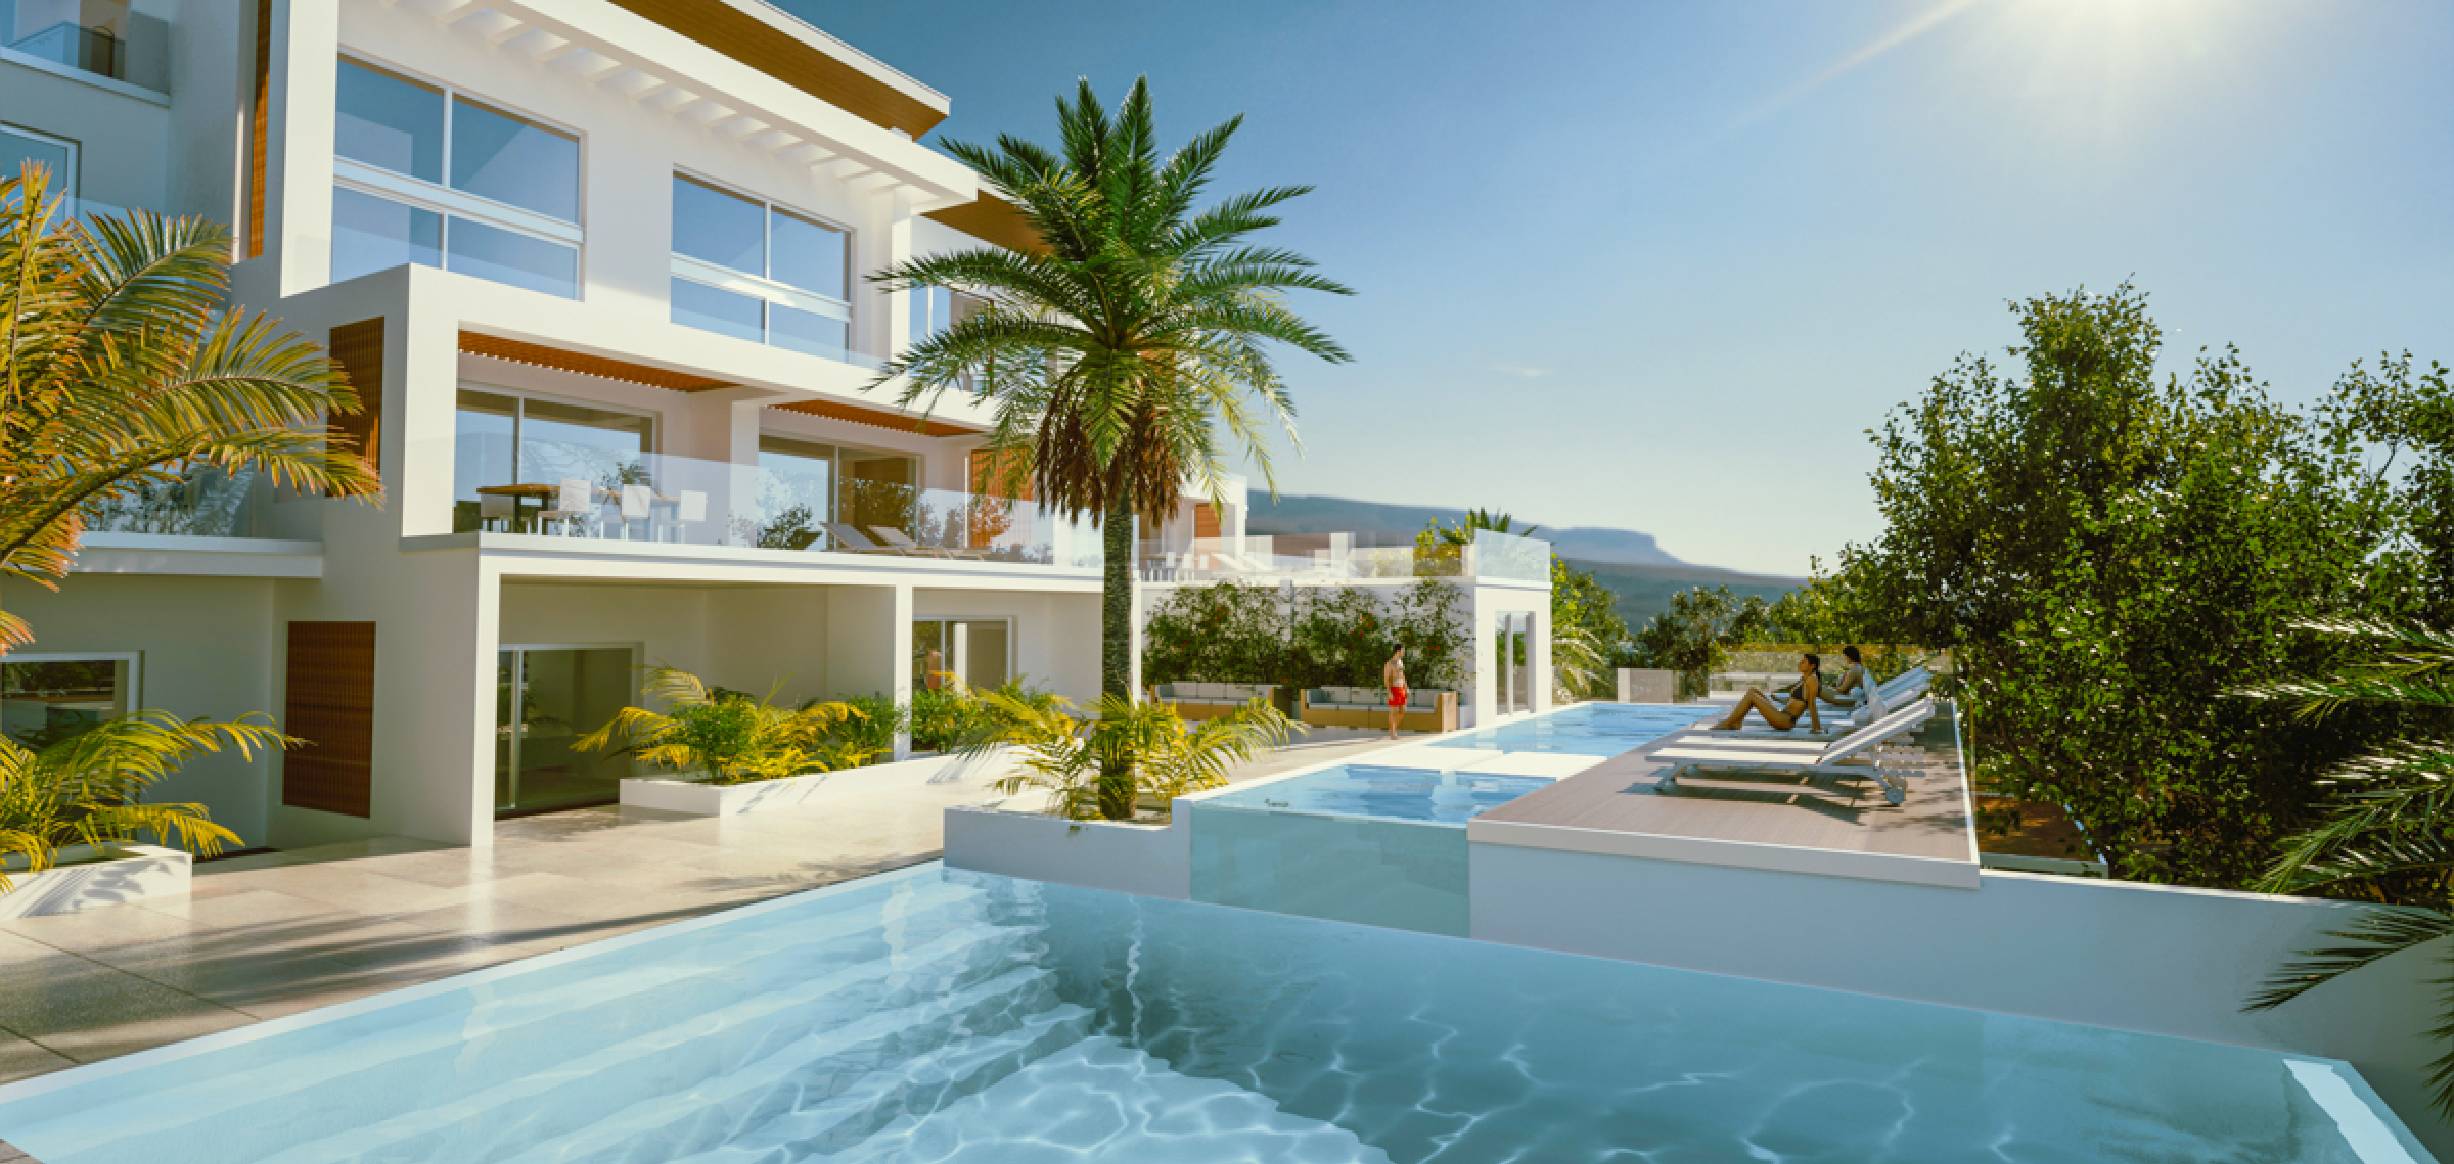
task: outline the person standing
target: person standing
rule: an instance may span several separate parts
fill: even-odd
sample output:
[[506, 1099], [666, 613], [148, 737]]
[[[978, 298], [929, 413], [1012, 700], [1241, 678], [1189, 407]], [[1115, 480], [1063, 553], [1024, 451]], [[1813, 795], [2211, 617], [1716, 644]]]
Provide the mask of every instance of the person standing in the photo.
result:
[[1383, 665], [1382, 677], [1388, 696], [1389, 718], [1389, 739], [1397, 740], [1399, 722], [1408, 702], [1409, 694], [1404, 667], [1405, 649], [1401, 643]]

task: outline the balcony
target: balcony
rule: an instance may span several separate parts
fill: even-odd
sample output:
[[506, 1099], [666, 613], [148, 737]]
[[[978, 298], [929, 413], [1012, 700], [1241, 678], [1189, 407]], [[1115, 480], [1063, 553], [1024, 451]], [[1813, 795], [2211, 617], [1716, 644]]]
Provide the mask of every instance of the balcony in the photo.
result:
[[0, 0], [0, 47], [6, 57], [63, 72], [120, 81], [156, 93], [168, 92], [167, 27], [160, 18], [133, 12], [126, 0]]
[[1436, 577], [1547, 585], [1551, 550], [1543, 540], [1479, 529], [1472, 544], [1420, 546], [1411, 540], [1375, 545], [1373, 534], [1321, 533], [1195, 538], [1187, 542], [1144, 541], [1139, 564], [1146, 580], [1165, 582], [1247, 581], [1289, 579], [1310, 583]]
[[889, 481], [858, 480], [576, 442], [509, 438], [498, 434], [463, 432], [448, 446], [411, 452], [412, 459], [449, 456], [455, 468], [453, 531], [537, 536], [591, 547], [672, 546], [826, 554], [837, 561], [862, 556], [1097, 569], [1101, 557], [1097, 534], [1029, 503]]
[[196, 465], [181, 471], [169, 480], [141, 484], [122, 495], [87, 507], [84, 512], [88, 533], [167, 535], [232, 538], [267, 536], [265, 514], [270, 488], [252, 469], [229, 473], [211, 466]]

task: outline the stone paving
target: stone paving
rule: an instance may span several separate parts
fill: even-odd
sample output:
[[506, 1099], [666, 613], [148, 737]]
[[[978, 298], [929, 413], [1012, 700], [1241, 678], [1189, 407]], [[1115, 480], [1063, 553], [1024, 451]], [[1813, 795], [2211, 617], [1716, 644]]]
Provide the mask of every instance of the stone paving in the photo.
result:
[[[30, 1076], [645, 928], [732, 906], [934, 859], [941, 851], [944, 808], [1001, 801], [982, 781], [911, 782], [881, 789], [843, 779], [797, 809], [717, 819], [604, 807], [502, 821], [489, 851], [391, 837], [242, 856], [198, 865], [189, 896], [126, 904], [80, 914], [0, 921], [0, 1080]], [[1234, 775], [1240, 781], [1385, 745], [1360, 733], [1325, 732], [1245, 766]]]

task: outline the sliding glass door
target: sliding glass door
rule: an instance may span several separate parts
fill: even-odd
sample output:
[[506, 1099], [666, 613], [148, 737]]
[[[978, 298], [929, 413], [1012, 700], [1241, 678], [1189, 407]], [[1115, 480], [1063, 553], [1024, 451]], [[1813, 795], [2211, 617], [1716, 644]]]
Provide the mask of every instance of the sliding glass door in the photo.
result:
[[995, 688], [1011, 679], [1011, 623], [1005, 619], [928, 618], [916, 620], [913, 627], [912, 685], [916, 689]]
[[634, 699], [634, 650], [629, 647], [516, 646], [503, 648], [498, 655], [495, 775], [497, 814], [510, 814], [612, 802], [618, 798], [620, 779], [631, 772], [628, 758], [576, 750], [572, 742], [606, 723]]

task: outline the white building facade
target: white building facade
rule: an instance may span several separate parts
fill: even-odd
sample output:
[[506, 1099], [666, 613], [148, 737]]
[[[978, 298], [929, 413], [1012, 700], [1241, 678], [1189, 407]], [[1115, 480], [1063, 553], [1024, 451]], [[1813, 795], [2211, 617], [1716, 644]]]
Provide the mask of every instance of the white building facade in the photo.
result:
[[[968, 245], [1024, 245], [1017, 219], [981, 194], [968, 168], [914, 141], [947, 113], [945, 97], [758, 0], [17, 0], [0, 35], [0, 165], [30, 158], [54, 166], [81, 211], [136, 206], [234, 223], [236, 300], [329, 344], [368, 406], [339, 425], [363, 440], [385, 483], [380, 506], [282, 495], [260, 482], [201, 473], [100, 514], [61, 592], [9, 591], [38, 641], [6, 659], [0, 710], [20, 734], [140, 705], [217, 718], [265, 710], [311, 745], [278, 758], [206, 757], [157, 793], [204, 802], [250, 843], [284, 847], [386, 833], [483, 846], [498, 816], [609, 800], [628, 766], [569, 746], [636, 695], [639, 667], [664, 663], [783, 700], [910, 694], [916, 670], [944, 668], [977, 685], [1019, 676], [1078, 699], [1097, 691], [1099, 549], [1094, 531], [982, 493], [977, 452], [989, 415], [954, 396], [917, 416], [872, 381], [900, 345], [962, 313], [960, 297], [886, 294], [867, 276], [912, 255]], [[1182, 522], [1242, 521], [1188, 502]]]

